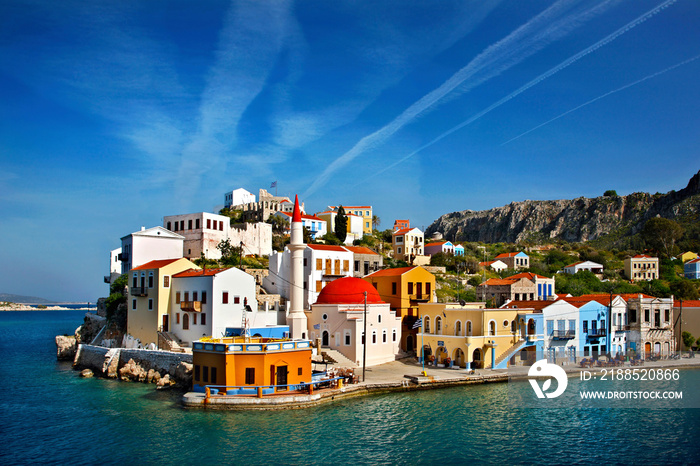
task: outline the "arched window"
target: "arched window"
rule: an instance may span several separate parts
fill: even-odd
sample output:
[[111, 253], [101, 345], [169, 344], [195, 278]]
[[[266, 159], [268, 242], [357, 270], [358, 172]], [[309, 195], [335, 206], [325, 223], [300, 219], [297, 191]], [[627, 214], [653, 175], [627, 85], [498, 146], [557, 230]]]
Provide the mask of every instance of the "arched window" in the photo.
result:
[[423, 326], [424, 324], [424, 333], [430, 333], [430, 318], [427, 316], [425, 316]]
[[511, 331], [512, 333], [516, 333], [516, 320], [514, 319], [511, 323]]
[[460, 321], [456, 321], [455, 326], [455, 334], [456, 336], [460, 336], [461, 334], [461, 323]]
[[468, 336], [472, 336], [472, 325], [471, 321], [467, 321], [466, 327], [467, 335]]
[[374, 330], [372, 332], [372, 344], [376, 344], [377, 342], [377, 332], [378, 331]]
[[496, 336], [496, 322], [493, 320], [492, 319], [489, 323], [489, 336]]
[[186, 313], [184, 313], [183, 318], [183, 330], [189, 330], [189, 315]]
[[436, 334], [441, 335], [442, 333], [442, 319], [438, 316], [437, 318], [436, 316], [435, 327], [436, 327], [435, 332]]

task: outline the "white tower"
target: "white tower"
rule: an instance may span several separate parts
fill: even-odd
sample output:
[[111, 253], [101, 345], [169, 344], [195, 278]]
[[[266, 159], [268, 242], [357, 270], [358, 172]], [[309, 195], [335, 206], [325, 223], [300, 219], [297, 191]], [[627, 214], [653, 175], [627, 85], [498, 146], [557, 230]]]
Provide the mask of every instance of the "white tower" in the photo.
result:
[[292, 217], [290, 244], [287, 245], [291, 253], [291, 273], [290, 296], [290, 305], [287, 316], [287, 323], [290, 328], [290, 335], [292, 339], [301, 339], [306, 338], [307, 332], [307, 318], [303, 308], [304, 288], [303, 265], [303, 256], [306, 246], [303, 241], [303, 229], [300, 209], [297, 196], [295, 196], [295, 204]]

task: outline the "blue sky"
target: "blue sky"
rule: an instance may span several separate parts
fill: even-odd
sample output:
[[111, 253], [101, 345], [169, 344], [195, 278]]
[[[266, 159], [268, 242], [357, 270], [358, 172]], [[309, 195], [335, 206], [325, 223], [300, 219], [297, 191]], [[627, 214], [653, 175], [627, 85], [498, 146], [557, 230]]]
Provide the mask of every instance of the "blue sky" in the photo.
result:
[[700, 4], [694, 0], [663, 1], [514, 0], [402, 1], [90, 1], [6, 0], [0, 3], [0, 219], [0, 292], [33, 295], [51, 299], [92, 301], [105, 294], [109, 250], [119, 246], [119, 238], [142, 227], [160, 225], [165, 215], [213, 210], [222, 203], [224, 191], [243, 187], [254, 193], [277, 180], [279, 194], [299, 194], [311, 213], [336, 204], [372, 204], [385, 229], [397, 218], [409, 218], [414, 226], [426, 227], [441, 214], [464, 209], [481, 210], [527, 199], [561, 199], [600, 196], [605, 190], [663, 192], [682, 188], [698, 169], [700, 80]]

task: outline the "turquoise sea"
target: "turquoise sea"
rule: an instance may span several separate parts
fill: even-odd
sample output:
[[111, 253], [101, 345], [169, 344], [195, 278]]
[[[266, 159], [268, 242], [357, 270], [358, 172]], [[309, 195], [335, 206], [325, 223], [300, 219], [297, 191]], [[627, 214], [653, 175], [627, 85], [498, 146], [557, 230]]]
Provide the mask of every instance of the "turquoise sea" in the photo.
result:
[[[81, 379], [68, 363], [56, 362], [54, 335], [71, 334], [82, 321], [83, 311], [39, 311], [35, 312], [0, 312], [0, 415], [0, 464], [336, 464], [592, 464], [697, 464], [700, 454], [700, 409], [595, 409], [591, 408], [541, 409], [515, 407], [508, 403], [508, 384], [494, 384], [356, 398], [304, 410], [265, 412], [213, 412], [181, 409], [178, 398], [170, 393], [156, 392], [152, 386], [99, 379]], [[700, 369], [683, 371], [683, 391], [700, 391]], [[528, 383], [521, 383], [522, 390], [530, 390]]]

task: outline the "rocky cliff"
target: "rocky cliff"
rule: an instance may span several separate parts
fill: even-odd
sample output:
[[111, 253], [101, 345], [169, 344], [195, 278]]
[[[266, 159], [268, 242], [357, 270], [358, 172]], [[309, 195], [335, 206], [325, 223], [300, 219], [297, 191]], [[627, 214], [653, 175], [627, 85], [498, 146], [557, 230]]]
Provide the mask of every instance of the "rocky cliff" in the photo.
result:
[[624, 196], [612, 196], [567, 200], [514, 202], [506, 206], [482, 211], [467, 210], [443, 215], [426, 229], [426, 238], [439, 231], [447, 239], [459, 241], [481, 241], [490, 243], [501, 242], [515, 243], [525, 241], [543, 242], [552, 239], [561, 239], [571, 242], [584, 242], [611, 235], [617, 240], [634, 235], [640, 231], [648, 219], [659, 216], [686, 223], [700, 221], [700, 171], [690, 179], [686, 188], [664, 194], [635, 193]]

